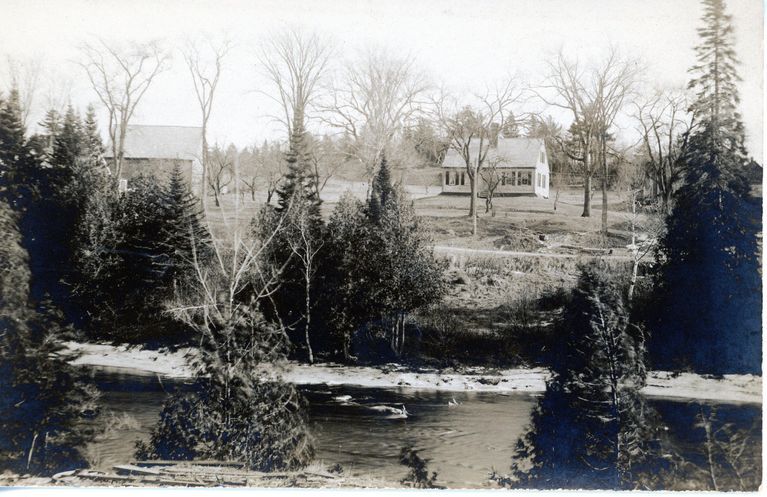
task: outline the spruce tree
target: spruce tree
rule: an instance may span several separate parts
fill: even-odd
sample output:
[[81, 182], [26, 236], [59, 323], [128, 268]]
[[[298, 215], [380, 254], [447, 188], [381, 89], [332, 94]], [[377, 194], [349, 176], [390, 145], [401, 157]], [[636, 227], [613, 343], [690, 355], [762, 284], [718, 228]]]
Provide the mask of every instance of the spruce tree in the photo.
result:
[[61, 117], [58, 111], [54, 109], [50, 109], [46, 113], [43, 120], [39, 124], [43, 131], [41, 135], [43, 148], [43, 152], [48, 160], [53, 154], [53, 149], [55, 141], [61, 129]]
[[546, 392], [534, 410], [529, 428], [517, 444], [511, 484], [520, 487], [545, 489], [570, 488], [627, 489], [640, 487], [643, 481], [650, 480], [655, 459], [656, 422], [639, 391], [646, 382], [644, 334], [641, 329], [629, 323], [620, 288], [610, 280], [603, 269], [592, 265], [582, 268], [578, 283], [557, 324], [558, 336], [562, 336], [551, 356], [551, 377], [547, 382]]
[[694, 76], [689, 85], [697, 94], [691, 108], [699, 125], [692, 131], [684, 158], [684, 184], [675, 195], [676, 202], [667, 220], [667, 231], [659, 246], [660, 269], [657, 275], [655, 308], [659, 310], [653, 324], [652, 356], [657, 367], [668, 368], [691, 367], [700, 373], [759, 373], [761, 369], [761, 280], [759, 272], [757, 234], [761, 228], [761, 202], [750, 194], [746, 172], [747, 156], [744, 146], [744, 130], [737, 108], [739, 100], [732, 23], [722, 0], [704, 0], [703, 26], [698, 30], [701, 40], [696, 50], [698, 62], [691, 70]]
[[[307, 333], [306, 326], [308, 313], [306, 307], [313, 307], [320, 287], [310, 280], [308, 296], [306, 279], [307, 263], [297, 252], [306, 242], [315, 247], [321, 245], [324, 226], [320, 211], [321, 202], [316, 185], [316, 178], [311, 169], [311, 159], [307, 134], [304, 125], [302, 109], [297, 108], [294, 113], [289, 148], [285, 156], [288, 171], [278, 190], [278, 205], [274, 208], [267, 205], [254, 225], [256, 238], [271, 240], [264, 252], [264, 257], [273, 271], [280, 272], [280, 286], [273, 296], [275, 304], [272, 309], [263, 309], [267, 316], [288, 326], [291, 330], [291, 341], [306, 351], [307, 358], [313, 355], [306, 335], [315, 333]], [[318, 279], [323, 272], [315, 266], [311, 280]], [[324, 326], [315, 320], [312, 328], [319, 329]], [[312, 263], [319, 262], [322, 256], [318, 254]], [[271, 236], [276, 230], [277, 236]]]
[[203, 215], [199, 206], [199, 202], [193, 194], [181, 171], [180, 166], [176, 165], [172, 171], [167, 185], [164, 190], [163, 212], [157, 214], [162, 216], [164, 225], [160, 237], [160, 242], [170, 257], [164, 262], [167, 264], [166, 279], [172, 287], [195, 269], [195, 263], [204, 268], [211, 255], [211, 239], [208, 231], [204, 224]]
[[374, 223], [380, 222], [383, 213], [389, 206], [390, 202], [394, 201], [394, 197], [395, 193], [391, 178], [391, 173], [385, 156], [382, 152], [380, 166], [374, 178], [370, 197], [368, 203], [368, 212], [371, 219]]
[[54, 167], [72, 169], [77, 158], [79, 158], [84, 148], [84, 137], [82, 131], [82, 123], [71, 104], [67, 109], [60, 129], [54, 140], [51, 162]]
[[37, 171], [37, 160], [26, 141], [25, 132], [21, 115], [21, 109], [18, 91], [14, 88], [10, 91], [8, 96], [3, 99], [0, 95], [0, 197], [6, 198], [13, 211], [20, 212], [28, 208], [34, 200], [36, 182], [33, 177]]
[[298, 107], [294, 113], [288, 152], [286, 154], [287, 172], [278, 191], [278, 206], [275, 210], [281, 214], [287, 212], [294, 203], [300, 203], [302, 208], [308, 209], [311, 217], [316, 220], [320, 219], [320, 200], [317, 193], [316, 180], [311, 168], [311, 159], [302, 110]]
[[104, 155], [104, 145], [98, 127], [96, 119], [95, 109], [92, 105], [88, 105], [86, 112], [86, 116], [83, 122], [82, 128], [83, 138], [83, 155], [87, 158], [91, 168], [103, 170], [106, 168], [106, 161]]

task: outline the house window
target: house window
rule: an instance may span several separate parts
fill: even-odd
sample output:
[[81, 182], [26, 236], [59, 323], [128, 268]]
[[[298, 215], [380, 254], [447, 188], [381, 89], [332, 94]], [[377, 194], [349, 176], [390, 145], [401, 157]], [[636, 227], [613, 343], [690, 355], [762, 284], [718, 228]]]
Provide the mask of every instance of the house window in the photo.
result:
[[504, 186], [506, 185], [506, 173], [504, 172], [505, 173], [501, 173], [500, 182], [501, 185]]
[[518, 174], [519, 182], [518, 184], [521, 186], [529, 186], [531, 185], [532, 177], [532, 173], [530, 172], [521, 172], [521, 170]]
[[462, 187], [465, 183], [465, 173], [462, 172], [460, 175], [460, 184]]
[[445, 183], [447, 186], [451, 186], [455, 184], [451, 175], [452, 174], [451, 171], [446, 171], [445, 176]]
[[545, 152], [541, 151], [540, 154], [540, 163], [545, 163]]
[[119, 180], [118, 191], [121, 193], [127, 192], [128, 188], [128, 180], [126, 179], [121, 179]]

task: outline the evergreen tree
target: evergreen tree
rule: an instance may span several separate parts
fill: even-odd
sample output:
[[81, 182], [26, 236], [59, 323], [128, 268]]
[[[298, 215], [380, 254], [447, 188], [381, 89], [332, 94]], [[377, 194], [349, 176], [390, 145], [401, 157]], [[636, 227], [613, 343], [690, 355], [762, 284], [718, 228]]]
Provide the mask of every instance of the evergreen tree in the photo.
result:
[[[387, 354], [400, 356], [405, 352], [406, 324], [408, 315], [439, 300], [443, 290], [440, 268], [434, 258], [425, 234], [419, 225], [412, 204], [405, 199], [404, 193], [392, 184], [387, 161], [383, 158], [374, 180], [367, 206], [347, 196], [338, 205], [329, 223], [328, 236], [326, 290], [322, 293], [328, 302], [317, 307], [331, 311], [327, 319], [338, 333], [345, 358], [349, 359], [353, 353], [361, 354], [363, 359], [383, 359]], [[365, 340], [357, 344], [357, 351], [351, 350], [353, 333], [372, 335], [385, 341], [387, 351]]]
[[684, 158], [684, 184], [676, 194], [676, 202], [667, 220], [667, 231], [659, 246], [659, 258], [662, 263], [657, 276], [656, 294], [658, 314], [654, 320], [651, 351], [656, 367], [668, 368], [693, 367], [696, 371], [710, 373], [759, 373], [761, 369], [761, 280], [759, 272], [757, 234], [761, 228], [761, 201], [750, 195], [746, 172], [747, 158], [742, 121], [737, 111], [738, 97], [736, 64], [731, 17], [726, 13], [723, 0], [704, 0], [703, 27], [698, 30], [702, 41], [696, 49], [698, 62], [691, 70], [695, 75], [689, 85], [697, 92], [692, 108], [699, 125], [692, 132]]
[[53, 149], [55, 141], [61, 129], [61, 117], [58, 111], [54, 109], [50, 109], [46, 113], [43, 120], [39, 123], [40, 127], [44, 130], [41, 136], [42, 151], [46, 158], [50, 158], [53, 154]]
[[210, 235], [204, 224], [203, 215], [199, 206], [199, 202], [193, 194], [181, 171], [180, 166], [176, 165], [172, 171], [169, 181], [164, 192], [164, 202], [162, 213], [164, 225], [160, 237], [160, 241], [167, 251], [169, 258], [165, 263], [167, 265], [166, 280], [171, 288], [195, 270], [195, 262], [204, 268], [211, 255], [211, 242]]
[[558, 335], [563, 337], [552, 354], [551, 377], [547, 382], [546, 392], [533, 413], [530, 427], [518, 442], [513, 467], [516, 486], [535, 488], [594, 488], [623, 489], [639, 487], [651, 478], [651, 469], [655, 461], [656, 423], [640, 392], [645, 383], [645, 345], [642, 330], [630, 323], [621, 296], [623, 292], [595, 264], [582, 268], [578, 284], [557, 324]]
[[37, 170], [37, 161], [33, 151], [26, 142], [18, 91], [14, 88], [10, 92], [7, 98], [0, 97], [0, 197], [5, 198], [14, 212], [21, 212], [28, 208], [34, 200], [36, 182], [32, 180]]
[[310, 217], [320, 220], [320, 199], [317, 192], [316, 182], [317, 180], [312, 171], [311, 164], [311, 159], [304, 122], [304, 117], [301, 109], [297, 107], [293, 117], [292, 133], [290, 137], [289, 148], [285, 158], [287, 165], [287, 172], [278, 192], [278, 206], [275, 210], [281, 214], [289, 211], [293, 203], [301, 203], [301, 207], [309, 210]]
[[[269, 318], [279, 321], [290, 328], [292, 342], [305, 350], [306, 356], [311, 359], [313, 355], [306, 335], [315, 334], [312, 330], [307, 331], [307, 320], [321, 287], [315, 282], [323, 272], [319, 266], [309, 271], [306, 259], [300, 256], [299, 246], [309, 243], [316, 248], [322, 243], [324, 226], [320, 211], [321, 204], [314, 174], [311, 167], [311, 158], [301, 109], [295, 109], [289, 147], [285, 157], [288, 171], [278, 190], [278, 205], [274, 208], [267, 205], [254, 224], [256, 239], [270, 238], [271, 242], [263, 255], [272, 270], [280, 273], [280, 286], [273, 295], [274, 307], [262, 309]], [[315, 319], [313, 329], [322, 329], [324, 325]], [[313, 261], [319, 262], [322, 256], [318, 252]], [[308, 286], [306, 279], [308, 271], [312, 274]]]
[[84, 148], [84, 137], [82, 133], [82, 123], [71, 104], [67, 109], [60, 129], [54, 140], [51, 160], [52, 166], [57, 167], [71, 169], [76, 161], [80, 156]]
[[14, 219], [15, 215], [4, 201], [0, 201], [0, 228], [4, 235], [0, 242], [0, 392], [0, 469], [23, 473], [48, 474], [85, 463], [79, 451], [90, 438], [90, 433], [83, 429], [81, 421], [84, 416], [95, 413], [95, 392], [78, 381], [76, 371], [67, 362], [73, 359], [55, 338], [60, 319], [52, 314], [40, 314], [28, 305], [29, 273], [27, 266], [28, 259], [22, 244], [22, 238]]
[[392, 183], [390, 170], [384, 154], [382, 152], [381, 157], [381, 163], [378, 171], [374, 178], [370, 198], [368, 202], [368, 213], [371, 219], [375, 223], [380, 223], [383, 213], [393, 199], [396, 192], [395, 191]]
[[519, 126], [513, 113], [514, 112], [509, 112], [505, 119], [503, 127], [501, 129], [501, 133], [504, 138], [515, 138], [520, 136]]
[[83, 136], [83, 152], [92, 168], [103, 170], [106, 166], [106, 161], [104, 155], [105, 148], [98, 128], [98, 124], [96, 120], [96, 115], [94, 105], [88, 105], [86, 112], [86, 116], [82, 126]]

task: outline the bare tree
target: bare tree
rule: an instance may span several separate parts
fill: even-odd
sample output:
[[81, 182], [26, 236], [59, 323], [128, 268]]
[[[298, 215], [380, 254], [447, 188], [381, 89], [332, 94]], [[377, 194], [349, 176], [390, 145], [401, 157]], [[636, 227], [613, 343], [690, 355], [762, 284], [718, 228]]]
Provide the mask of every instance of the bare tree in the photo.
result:
[[304, 282], [305, 299], [304, 304], [304, 334], [310, 363], [314, 362], [313, 350], [311, 345], [310, 334], [312, 302], [311, 297], [312, 284], [318, 269], [318, 255], [324, 243], [322, 238], [312, 226], [312, 221], [309, 217], [307, 209], [296, 209], [296, 213], [289, 215], [292, 234], [287, 240], [292, 253], [299, 261]]
[[269, 204], [285, 176], [287, 171], [287, 167], [283, 151], [279, 142], [274, 142], [270, 143], [265, 141], [255, 155], [258, 169], [256, 173], [258, 183], [263, 185], [267, 194], [266, 203]]
[[482, 95], [475, 96], [479, 102], [476, 107], [466, 106], [459, 110], [456, 100], [443, 92], [433, 102], [435, 117], [448, 141], [448, 147], [457, 152], [464, 161], [466, 172], [469, 178], [471, 191], [469, 213], [473, 223], [472, 234], [477, 236], [477, 212], [476, 201], [478, 194], [478, 183], [492, 143], [493, 126], [497, 125], [499, 129], [504, 128], [505, 120], [512, 105], [520, 100], [523, 93], [514, 78], [510, 78], [493, 90], [488, 90]]
[[495, 218], [496, 212], [493, 203], [495, 192], [505, 178], [504, 173], [499, 171], [499, 165], [502, 159], [499, 157], [494, 157], [487, 161], [486, 162], [486, 166], [481, 170], [480, 175], [486, 188], [486, 208], [485, 213], [491, 212], [491, 216]]
[[572, 139], [569, 144], [559, 138], [560, 148], [570, 159], [580, 163], [584, 182], [584, 204], [582, 216], [589, 217], [591, 213], [591, 183], [595, 170], [595, 159], [602, 172], [603, 206], [602, 218], [604, 231], [606, 229], [607, 203], [607, 148], [608, 134], [618, 113], [622, 108], [633, 86], [637, 69], [636, 62], [621, 57], [615, 49], [611, 49], [599, 66], [586, 70], [582, 69], [577, 60], [568, 60], [561, 51], [554, 62], [548, 63], [548, 75], [545, 81], [536, 92], [544, 103], [570, 112], [574, 121], [570, 129]]
[[258, 59], [268, 78], [274, 85], [277, 91], [277, 97], [270, 93], [262, 92], [279, 104], [283, 115], [273, 117], [285, 126], [288, 138], [292, 133], [292, 118], [297, 110], [304, 115], [317, 98], [321, 83], [326, 74], [332, 52], [332, 45], [315, 33], [307, 33], [294, 28], [273, 34], [262, 46]]
[[239, 179], [243, 186], [249, 191], [252, 201], [256, 200], [255, 196], [258, 189], [260, 177], [262, 160], [260, 155], [262, 151], [256, 146], [244, 148], [239, 154], [240, 167], [239, 170]]
[[10, 87], [16, 89], [19, 95], [19, 101], [21, 108], [21, 115], [22, 123], [26, 128], [32, 110], [37, 92], [39, 88], [42, 65], [40, 58], [28, 58], [23, 60], [7, 55], [6, 60]]
[[599, 148], [598, 155], [600, 160], [602, 176], [602, 232], [607, 235], [608, 209], [608, 196], [607, 192], [609, 176], [608, 161], [608, 141], [610, 141], [610, 131], [618, 114], [623, 108], [627, 99], [631, 96], [636, 81], [637, 65], [635, 61], [621, 58], [616, 49], [612, 49], [599, 68], [595, 69], [592, 76], [594, 117], [596, 119], [598, 128], [597, 141]]
[[208, 146], [207, 137], [208, 123], [212, 113], [214, 97], [223, 68], [223, 62], [231, 47], [230, 41], [225, 39], [217, 43], [207, 38], [204, 42], [189, 40], [184, 50], [184, 57], [191, 76], [201, 113], [202, 135], [202, 155], [201, 159], [202, 173], [200, 197], [203, 210], [206, 206], [207, 198], [205, 186], [208, 182]]
[[631, 243], [627, 246], [632, 256], [632, 268], [627, 295], [628, 303], [632, 303], [638, 280], [638, 269], [643, 260], [652, 255], [655, 247], [663, 234], [665, 223], [663, 217], [659, 215], [657, 211], [643, 211], [640, 205], [638, 197], [640, 190], [634, 189], [629, 191], [629, 196], [627, 200], [628, 218], [631, 236]]
[[166, 68], [169, 57], [157, 41], [143, 44], [133, 43], [127, 46], [119, 46], [100, 39], [96, 42], [84, 44], [80, 49], [85, 60], [79, 64], [85, 69], [91, 85], [108, 112], [108, 132], [110, 140], [113, 170], [115, 182], [119, 183], [122, 167], [127, 128], [138, 105], [156, 76]]
[[225, 150], [221, 149], [216, 143], [208, 155], [209, 157], [210, 173], [208, 179], [208, 186], [214, 192], [215, 205], [220, 207], [220, 196], [224, 190], [234, 179], [234, 164], [237, 152], [233, 145]]
[[634, 117], [637, 122], [637, 128], [641, 136], [642, 148], [646, 157], [647, 175], [650, 179], [653, 197], [661, 197], [663, 212], [669, 212], [675, 185], [680, 179], [681, 171], [679, 160], [684, 153], [690, 131], [695, 124], [694, 116], [687, 113], [688, 103], [685, 94], [679, 90], [657, 90], [645, 100], [634, 102]]
[[346, 64], [340, 81], [334, 82], [323, 108], [323, 122], [341, 131], [352, 139], [351, 153], [363, 166], [370, 182], [383, 152], [387, 150], [401, 131], [413, 123], [425, 101], [425, 93], [429, 86], [425, 76], [417, 68], [414, 58], [394, 56], [380, 49], [370, 49], [357, 60]]
[[324, 136], [321, 140], [313, 140], [310, 144], [310, 162], [315, 180], [314, 183], [318, 199], [330, 179], [334, 177], [343, 164], [343, 158], [336, 145], [328, 136]]

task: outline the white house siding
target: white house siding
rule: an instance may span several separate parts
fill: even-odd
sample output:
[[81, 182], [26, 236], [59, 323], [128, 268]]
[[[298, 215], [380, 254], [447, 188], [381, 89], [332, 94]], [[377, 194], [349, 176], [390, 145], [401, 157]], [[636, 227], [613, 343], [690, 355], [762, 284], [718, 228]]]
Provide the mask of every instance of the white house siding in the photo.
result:
[[[496, 171], [504, 177], [495, 190], [495, 195], [534, 195], [548, 199], [550, 175], [544, 140], [524, 138], [500, 138], [498, 146], [489, 150], [488, 154], [489, 160], [500, 159]], [[462, 157], [453, 151], [449, 151], [444, 161], [441, 176], [444, 193], [453, 193], [470, 194], [471, 190], [470, 181]], [[477, 190], [481, 194], [487, 191], [486, 182], [481, 177]], [[475, 155], [478, 150], [470, 151]]]

